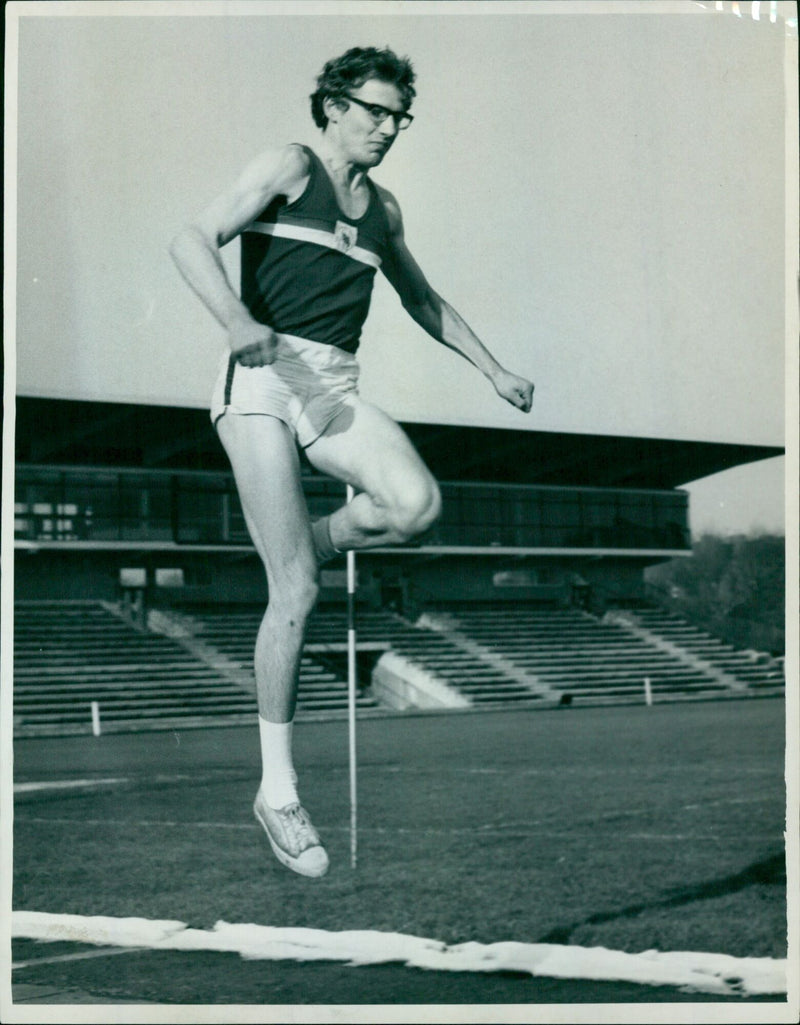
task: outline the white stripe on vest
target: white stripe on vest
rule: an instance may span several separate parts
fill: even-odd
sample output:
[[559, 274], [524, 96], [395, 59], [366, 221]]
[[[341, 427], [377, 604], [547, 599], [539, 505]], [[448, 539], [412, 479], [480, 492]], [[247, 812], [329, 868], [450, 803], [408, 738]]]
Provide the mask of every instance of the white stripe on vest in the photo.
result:
[[378, 269], [382, 262], [378, 255], [354, 244], [354, 234], [358, 229], [343, 222], [337, 222], [337, 232], [331, 232], [292, 224], [253, 222], [245, 231], [313, 243], [336, 251], [357, 261]]

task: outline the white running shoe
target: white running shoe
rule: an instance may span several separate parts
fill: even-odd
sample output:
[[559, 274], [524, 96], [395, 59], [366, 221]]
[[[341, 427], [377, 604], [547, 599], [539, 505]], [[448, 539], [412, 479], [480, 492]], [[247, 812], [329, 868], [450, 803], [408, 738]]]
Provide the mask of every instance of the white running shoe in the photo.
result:
[[321, 877], [327, 872], [329, 865], [328, 856], [306, 811], [299, 803], [292, 803], [279, 810], [270, 808], [259, 788], [254, 805], [254, 814], [264, 829], [275, 856], [282, 864], [294, 871], [307, 877]]

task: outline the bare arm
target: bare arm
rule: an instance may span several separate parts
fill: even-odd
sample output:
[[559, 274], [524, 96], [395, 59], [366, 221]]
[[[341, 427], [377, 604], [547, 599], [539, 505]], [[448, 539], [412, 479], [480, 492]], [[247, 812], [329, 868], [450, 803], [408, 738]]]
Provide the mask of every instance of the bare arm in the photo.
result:
[[271, 328], [254, 320], [231, 286], [220, 256], [220, 249], [240, 234], [275, 196], [295, 192], [308, 174], [307, 156], [296, 147], [290, 146], [283, 149], [267, 151], [250, 164], [233, 187], [218, 197], [190, 224], [172, 240], [170, 252], [182, 276], [226, 331], [231, 351], [244, 366], [258, 366], [273, 362], [275, 357], [276, 338]]
[[387, 191], [381, 190], [392, 233], [391, 253], [383, 266], [384, 273], [399, 295], [404, 307], [411, 317], [435, 339], [460, 354], [484, 374], [501, 397], [524, 412], [531, 410], [534, 386], [531, 382], [508, 371], [501, 366], [454, 308], [435, 292], [411, 254], [404, 240], [402, 218], [397, 203]]

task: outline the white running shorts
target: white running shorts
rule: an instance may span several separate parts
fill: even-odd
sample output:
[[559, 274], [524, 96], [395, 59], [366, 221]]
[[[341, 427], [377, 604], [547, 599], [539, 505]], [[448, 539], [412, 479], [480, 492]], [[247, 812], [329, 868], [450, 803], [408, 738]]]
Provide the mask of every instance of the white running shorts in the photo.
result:
[[357, 401], [359, 369], [356, 357], [334, 346], [279, 333], [277, 358], [274, 363], [261, 367], [245, 367], [231, 360], [228, 352], [224, 354], [220, 363], [220, 371], [213, 391], [210, 414], [214, 426], [225, 413], [241, 415], [261, 414], [274, 416], [289, 426], [301, 447], [306, 447], [319, 438], [343, 407]]

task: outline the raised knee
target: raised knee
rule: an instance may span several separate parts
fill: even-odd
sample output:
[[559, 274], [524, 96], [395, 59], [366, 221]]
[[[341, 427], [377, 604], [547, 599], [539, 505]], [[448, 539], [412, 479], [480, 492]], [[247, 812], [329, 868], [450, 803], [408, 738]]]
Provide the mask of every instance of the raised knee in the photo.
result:
[[407, 488], [393, 509], [393, 526], [402, 541], [407, 541], [429, 529], [439, 517], [441, 512], [441, 497], [439, 487], [432, 478]]
[[436, 482], [432, 480], [430, 486], [428, 497], [420, 516], [418, 532], [424, 532], [431, 528], [440, 517], [442, 510], [442, 502], [440, 490]]

